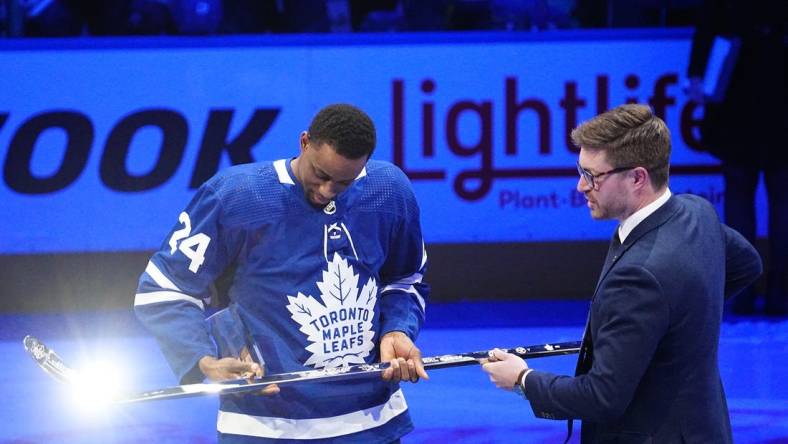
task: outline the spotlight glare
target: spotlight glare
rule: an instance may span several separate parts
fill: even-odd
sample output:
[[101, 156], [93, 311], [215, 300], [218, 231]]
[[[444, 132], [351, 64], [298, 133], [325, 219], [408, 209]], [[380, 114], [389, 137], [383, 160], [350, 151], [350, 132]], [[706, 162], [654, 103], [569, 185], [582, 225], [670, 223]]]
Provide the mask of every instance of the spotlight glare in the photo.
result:
[[78, 372], [75, 378], [72, 388], [72, 397], [74, 402], [81, 412], [94, 414], [100, 412], [105, 411], [123, 390], [122, 382], [124, 381], [124, 377], [119, 370], [107, 362], [96, 362]]

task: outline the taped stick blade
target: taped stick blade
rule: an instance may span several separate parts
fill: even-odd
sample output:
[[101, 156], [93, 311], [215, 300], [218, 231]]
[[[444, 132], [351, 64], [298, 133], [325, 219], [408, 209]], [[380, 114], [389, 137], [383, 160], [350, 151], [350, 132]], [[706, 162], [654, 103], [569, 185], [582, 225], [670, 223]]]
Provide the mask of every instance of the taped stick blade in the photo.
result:
[[31, 335], [27, 335], [23, 340], [24, 348], [31, 357], [39, 366], [43, 370], [52, 377], [63, 383], [72, 384], [75, 378], [75, 372], [65, 364], [59, 356], [42, 342]]

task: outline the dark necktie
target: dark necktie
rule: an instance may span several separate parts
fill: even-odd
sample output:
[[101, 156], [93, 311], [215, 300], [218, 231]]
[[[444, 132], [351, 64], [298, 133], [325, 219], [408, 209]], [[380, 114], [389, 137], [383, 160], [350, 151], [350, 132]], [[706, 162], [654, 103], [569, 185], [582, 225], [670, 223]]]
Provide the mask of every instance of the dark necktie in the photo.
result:
[[[590, 319], [591, 307], [589, 307], [588, 317], [584, 331], [582, 344], [578, 359], [576, 370], [576, 375], [585, 374], [590, 370], [592, 354], [592, 340], [590, 330]], [[604, 264], [603, 268], [600, 274], [600, 281], [613, 263], [620, 255], [620, 250], [621, 244], [618, 233], [618, 229], [616, 229], [612, 237], [607, 255]]]
[[605, 260], [604, 267], [602, 273], [603, 273], [600, 277], [609, 269], [612, 264], [618, 257], [620, 253], [621, 242], [619, 238], [619, 231], [620, 230], [616, 229], [613, 235], [610, 243], [608, 252]]
[[[592, 364], [593, 356], [593, 350], [592, 339], [590, 329], [590, 321], [591, 307], [589, 307], [589, 312], [576, 367], [575, 376], [582, 375], [589, 372]], [[617, 227], [612, 237], [607, 255], [600, 276], [600, 280], [602, 279], [614, 262], [620, 255], [621, 242], [619, 236], [619, 231]], [[569, 419], [567, 423], [567, 436], [564, 443], [568, 443], [572, 435], [573, 425], [573, 420]]]

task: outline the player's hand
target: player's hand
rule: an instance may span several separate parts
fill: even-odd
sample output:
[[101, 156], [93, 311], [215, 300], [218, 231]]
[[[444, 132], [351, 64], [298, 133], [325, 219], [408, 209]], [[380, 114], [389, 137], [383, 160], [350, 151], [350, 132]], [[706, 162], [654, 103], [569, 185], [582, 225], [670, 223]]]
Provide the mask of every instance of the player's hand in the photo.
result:
[[380, 347], [381, 362], [390, 362], [390, 366], [383, 372], [382, 377], [384, 380], [393, 382], [406, 381], [417, 382], [420, 378], [429, 379], [423, 364], [420, 351], [405, 333], [398, 331], [394, 331], [386, 334], [382, 337]]
[[[250, 354], [245, 347], [241, 352], [239, 359], [231, 357], [217, 359], [212, 356], [205, 356], [201, 358], [198, 364], [200, 369], [207, 378], [212, 381], [218, 382], [237, 379], [247, 379], [250, 383], [254, 381], [254, 378], [261, 378], [264, 374], [264, 367], [253, 361]], [[279, 388], [275, 385], [269, 385], [259, 392], [263, 395], [273, 395], [279, 393]]]
[[482, 365], [482, 369], [489, 375], [489, 379], [499, 388], [507, 390], [512, 390], [518, 382], [517, 379], [521, 371], [528, 368], [526, 362], [521, 358], [513, 354], [507, 353], [499, 349], [493, 349], [489, 359]]

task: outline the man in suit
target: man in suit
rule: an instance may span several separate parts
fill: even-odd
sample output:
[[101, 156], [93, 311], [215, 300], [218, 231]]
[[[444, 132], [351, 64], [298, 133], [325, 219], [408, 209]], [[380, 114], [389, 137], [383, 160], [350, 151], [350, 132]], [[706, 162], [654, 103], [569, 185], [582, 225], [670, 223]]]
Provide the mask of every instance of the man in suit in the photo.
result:
[[[785, 26], [785, 0], [704, 0], [692, 44], [688, 69], [690, 98], [704, 106], [704, 116], [700, 129], [702, 148], [721, 160], [725, 188], [724, 221], [752, 242], [756, 239], [756, 192], [762, 173], [768, 208], [768, 265], [763, 310], [767, 316], [788, 316], [788, 192], [788, 163], [785, 158], [784, 147], [788, 129], [788, 108], [786, 104], [786, 78], [785, 61], [788, 54], [788, 37]], [[723, 96], [716, 102], [705, 96], [703, 84], [713, 79], [703, 79], [714, 42], [718, 36], [740, 41], [734, 68], [729, 72], [729, 82]], [[755, 288], [749, 287], [733, 300], [733, 313], [751, 315], [759, 311]]]
[[537, 417], [552, 419], [582, 419], [582, 443], [728, 443], [732, 442], [729, 415], [718, 368], [718, 342], [724, 300], [751, 283], [761, 272], [761, 261], [753, 246], [735, 231], [720, 223], [711, 204], [693, 195], [672, 195], [668, 187], [670, 135], [666, 125], [645, 106], [632, 104], [617, 107], [584, 123], [572, 132], [573, 142], [581, 148], [577, 165], [580, 176], [576, 189], [584, 193], [593, 219], [617, 219], [619, 223], [592, 301], [575, 377], [561, 376], [529, 368], [523, 359], [497, 350], [483, 368], [499, 388], [522, 390]]

